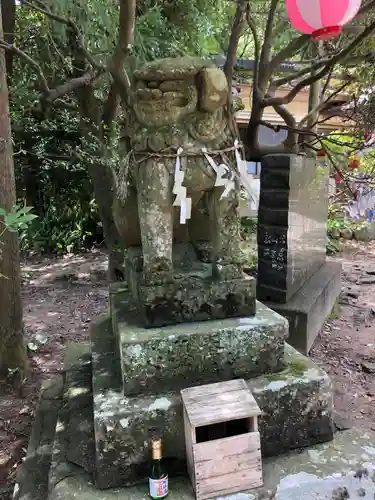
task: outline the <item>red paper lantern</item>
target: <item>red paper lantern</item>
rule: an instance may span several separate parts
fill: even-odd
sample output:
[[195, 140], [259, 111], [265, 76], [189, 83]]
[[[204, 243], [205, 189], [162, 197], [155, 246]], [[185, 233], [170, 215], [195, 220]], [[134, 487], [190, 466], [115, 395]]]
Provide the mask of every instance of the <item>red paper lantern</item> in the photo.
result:
[[361, 5], [361, 0], [286, 0], [286, 6], [290, 20], [294, 27], [299, 31], [307, 34], [311, 34], [314, 39], [321, 40], [333, 38], [339, 35], [343, 26], [351, 21], [357, 13]]

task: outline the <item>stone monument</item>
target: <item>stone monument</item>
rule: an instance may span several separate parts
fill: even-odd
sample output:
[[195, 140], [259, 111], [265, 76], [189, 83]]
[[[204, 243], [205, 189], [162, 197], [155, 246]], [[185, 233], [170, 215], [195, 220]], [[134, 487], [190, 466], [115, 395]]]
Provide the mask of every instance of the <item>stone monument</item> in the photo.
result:
[[[293, 366], [303, 366], [301, 374], [312, 367], [307, 360], [295, 359], [295, 351], [284, 348], [289, 326], [282, 317], [255, 301], [255, 281], [243, 273], [240, 246], [238, 203], [240, 187], [238, 180], [241, 161], [232, 110], [228, 108], [228, 88], [224, 73], [205, 60], [187, 57], [179, 59], [166, 59], [146, 64], [135, 71], [133, 109], [123, 134], [131, 150], [119, 174], [117, 198], [114, 208], [116, 222], [126, 247], [125, 262], [126, 281], [112, 285], [110, 297], [111, 321], [100, 324], [93, 342], [94, 362], [94, 417], [97, 483], [102, 488], [136, 482], [143, 477], [149, 454], [149, 437], [154, 427], [162, 431], [166, 454], [177, 469], [184, 468], [185, 458], [183, 424], [180, 390], [197, 385], [246, 377], [264, 414], [260, 423], [264, 454], [273, 454], [313, 442], [328, 440], [332, 435], [330, 380], [317, 370], [312, 380], [307, 377], [303, 381], [293, 379]], [[118, 366], [117, 392], [111, 391], [106, 378], [95, 376], [108, 370], [108, 366]], [[266, 374], [279, 374], [282, 381], [271, 390]], [[101, 344], [107, 335], [112, 339], [104, 357]], [[283, 430], [288, 419], [288, 430]]]
[[[124, 135], [132, 149], [118, 177], [118, 197], [115, 206], [116, 221], [126, 247], [125, 264], [126, 280], [110, 287], [110, 312], [91, 328], [91, 344], [88, 349], [75, 346], [68, 354], [62, 404], [58, 414], [47, 487], [50, 500], [63, 499], [63, 482], [82, 481], [75, 493], [85, 491], [87, 480], [102, 489], [129, 485], [147, 480], [150, 455], [150, 438], [154, 432], [161, 433], [166, 464], [171, 481], [175, 475], [186, 474], [183, 411], [180, 391], [194, 386], [244, 378], [260, 409], [259, 428], [263, 457], [280, 454], [289, 450], [331, 440], [333, 436], [332, 389], [328, 376], [310, 361], [285, 343], [289, 325], [285, 318], [255, 300], [254, 280], [243, 274], [239, 249], [238, 216], [238, 143], [227, 98], [227, 88], [224, 74], [207, 61], [194, 58], [160, 60], [146, 64], [135, 72], [133, 110]], [[23, 498], [20, 487], [16, 500]]]
[[304, 353], [308, 353], [321, 327], [333, 308], [341, 290], [341, 264], [326, 261], [328, 197], [329, 169], [327, 165], [318, 165], [314, 158], [303, 155], [268, 155], [262, 158], [260, 199], [258, 215], [258, 267], [257, 298], [287, 318], [289, 322], [289, 338], [292, 345]]

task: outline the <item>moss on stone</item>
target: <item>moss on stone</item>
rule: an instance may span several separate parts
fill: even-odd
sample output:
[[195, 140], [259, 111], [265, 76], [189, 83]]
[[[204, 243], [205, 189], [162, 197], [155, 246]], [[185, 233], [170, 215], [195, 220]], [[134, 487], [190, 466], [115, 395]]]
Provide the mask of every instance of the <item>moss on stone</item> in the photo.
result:
[[291, 372], [296, 376], [303, 376], [305, 372], [306, 372], [308, 368], [306, 363], [304, 361], [300, 360], [293, 360], [295, 361], [291, 361], [288, 366], [289, 366]]
[[264, 376], [269, 382], [276, 381], [284, 380], [286, 377], [286, 370], [284, 370], [281, 372], [268, 374]]
[[251, 377], [269, 372], [278, 372], [284, 368], [284, 342], [287, 335], [287, 322], [275, 312], [258, 303], [256, 316], [237, 319], [229, 319], [206, 322], [197, 322], [147, 330], [124, 323], [116, 325], [119, 332], [124, 390], [127, 395], [142, 392], [159, 392], [179, 389], [199, 383], [212, 383], [233, 378]]
[[294, 377], [302, 377], [308, 369], [307, 364], [302, 360], [290, 360], [284, 370], [274, 373], [266, 374], [265, 377], [269, 382], [287, 380]]

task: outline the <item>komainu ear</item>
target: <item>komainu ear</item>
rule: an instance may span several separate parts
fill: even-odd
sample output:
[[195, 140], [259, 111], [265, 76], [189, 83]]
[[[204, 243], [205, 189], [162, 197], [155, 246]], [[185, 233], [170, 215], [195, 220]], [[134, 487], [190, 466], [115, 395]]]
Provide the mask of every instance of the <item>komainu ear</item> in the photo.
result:
[[202, 111], [209, 112], [213, 112], [222, 107], [227, 103], [228, 93], [228, 86], [226, 77], [222, 70], [215, 68], [205, 68], [199, 73], [198, 78], [199, 102], [199, 106]]

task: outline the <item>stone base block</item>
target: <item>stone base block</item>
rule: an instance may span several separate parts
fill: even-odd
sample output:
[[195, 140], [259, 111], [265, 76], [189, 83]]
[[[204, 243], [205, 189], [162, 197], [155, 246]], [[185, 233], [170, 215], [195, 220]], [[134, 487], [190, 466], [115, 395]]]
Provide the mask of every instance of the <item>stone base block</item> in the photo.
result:
[[[163, 432], [164, 452], [172, 475], [184, 471], [185, 459], [184, 432], [181, 401], [179, 392], [169, 392], [140, 396], [126, 397], [119, 391], [107, 390], [108, 386], [101, 387], [102, 372], [114, 363], [107, 362], [106, 367], [101, 367], [100, 358], [94, 355], [96, 362], [93, 370], [94, 422], [96, 449], [96, 481], [99, 488], [113, 487], [135, 483], [147, 476], [149, 460], [149, 441], [152, 430], [156, 428]], [[333, 438], [332, 403], [332, 388], [328, 376], [309, 360], [290, 347], [286, 346], [285, 358], [287, 367], [279, 373], [251, 379], [249, 385], [263, 414], [259, 421], [263, 456], [267, 456], [329, 440]]]
[[289, 337], [288, 342], [302, 353], [307, 354], [310, 350], [319, 332], [327, 318], [331, 312], [339, 296], [341, 289], [341, 275], [342, 267], [340, 263], [332, 262], [328, 262], [318, 270], [292, 298], [287, 303], [283, 304], [272, 302], [265, 302], [266, 305], [285, 317], [289, 323]]
[[136, 293], [123, 289], [122, 293], [130, 295], [125, 301], [132, 303], [132, 311], [137, 311], [136, 318], [139, 325], [145, 328], [152, 328], [191, 322], [246, 316], [253, 316], [255, 312], [256, 293], [255, 286], [255, 279], [248, 276], [243, 278], [220, 281], [211, 277], [205, 278], [194, 276], [175, 277], [174, 282], [147, 286], [139, 285]]
[[124, 393], [129, 395], [141, 392], [162, 392], [168, 390], [179, 390], [193, 385], [254, 376], [263, 373], [279, 371], [284, 368], [284, 342], [288, 335], [288, 323], [283, 317], [261, 304], [257, 303], [256, 316], [250, 317], [189, 323], [161, 328], [145, 329], [133, 325], [122, 316], [122, 322], [115, 324], [119, 341]]

